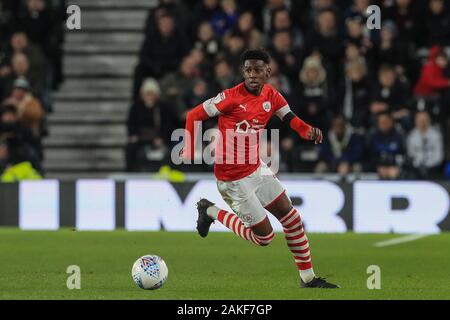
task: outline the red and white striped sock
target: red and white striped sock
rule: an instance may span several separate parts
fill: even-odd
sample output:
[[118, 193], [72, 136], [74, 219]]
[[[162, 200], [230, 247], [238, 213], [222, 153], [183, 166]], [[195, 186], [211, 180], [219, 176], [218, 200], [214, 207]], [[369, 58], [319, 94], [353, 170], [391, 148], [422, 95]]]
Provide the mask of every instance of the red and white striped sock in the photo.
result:
[[240, 237], [256, 245], [261, 246], [265, 246], [269, 245], [274, 237], [274, 233], [272, 231], [269, 235], [263, 236], [259, 236], [253, 233], [252, 229], [244, 226], [244, 224], [240, 218], [236, 214], [228, 212], [224, 210], [220, 210], [217, 215], [217, 220], [221, 222], [221, 223]]
[[295, 208], [293, 208], [287, 215], [280, 219], [281, 224], [282, 224], [288, 246], [293, 255], [296, 264], [300, 273], [300, 276], [304, 282], [310, 282], [315, 276], [312, 265], [311, 257], [310, 253], [309, 242], [304, 230], [300, 215]]

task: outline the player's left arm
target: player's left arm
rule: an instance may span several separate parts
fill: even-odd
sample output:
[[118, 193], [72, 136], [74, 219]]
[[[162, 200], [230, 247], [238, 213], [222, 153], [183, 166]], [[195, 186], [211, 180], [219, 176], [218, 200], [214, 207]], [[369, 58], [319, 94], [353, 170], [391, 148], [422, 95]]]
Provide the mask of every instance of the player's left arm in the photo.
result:
[[288, 123], [291, 128], [298, 133], [301, 138], [312, 141], [316, 144], [322, 143], [323, 139], [323, 134], [321, 129], [312, 126], [308, 124], [298, 117], [290, 108], [288, 104], [282, 95], [278, 93], [275, 99], [275, 113], [283, 122]]

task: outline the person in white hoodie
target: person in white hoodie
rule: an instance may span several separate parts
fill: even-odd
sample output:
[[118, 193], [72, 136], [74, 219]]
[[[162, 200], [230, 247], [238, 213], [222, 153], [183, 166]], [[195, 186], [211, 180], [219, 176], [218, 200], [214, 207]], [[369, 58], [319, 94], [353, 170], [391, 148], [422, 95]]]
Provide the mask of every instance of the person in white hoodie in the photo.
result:
[[415, 128], [410, 133], [407, 138], [407, 152], [414, 168], [425, 178], [433, 177], [439, 174], [443, 160], [443, 139], [441, 131], [437, 128], [431, 125], [430, 115], [427, 112], [423, 111], [417, 113], [415, 117]]

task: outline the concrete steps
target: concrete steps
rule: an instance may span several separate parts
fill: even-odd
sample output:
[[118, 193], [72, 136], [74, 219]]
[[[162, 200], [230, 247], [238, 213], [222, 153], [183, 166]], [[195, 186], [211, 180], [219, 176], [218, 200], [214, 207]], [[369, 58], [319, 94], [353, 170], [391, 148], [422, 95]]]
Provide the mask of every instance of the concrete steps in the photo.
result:
[[113, 8], [118, 9], [130, 8], [139, 9], [148, 9], [152, 8], [158, 4], [158, 0], [128, 0], [124, 1], [116, 0], [74, 0], [69, 4], [74, 4], [80, 6], [81, 10], [85, 9], [98, 10], [107, 8], [108, 10]]
[[66, 76], [70, 79], [70, 77], [95, 77], [99, 78], [118, 77], [132, 77], [134, 69], [138, 60], [137, 53], [132, 55], [128, 54], [115, 55], [101, 54], [93, 54], [85, 56], [71, 55], [66, 55], [64, 62], [64, 68]]
[[125, 167], [124, 150], [127, 139], [126, 121], [131, 101], [132, 78], [138, 59], [138, 52], [144, 39], [143, 29], [149, 10], [157, 4], [159, 0], [74, 0], [69, 4], [80, 5], [82, 29], [77, 31], [67, 31], [65, 36], [64, 53], [64, 64], [65, 82], [53, 97], [54, 112], [47, 117], [49, 136], [44, 139], [45, 155], [44, 167], [48, 177], [54, 178], [65, 177], [88, 177], [93, 175], [104, 176], [110, 173], [123, 171]]
[[[82, 30], [96, 31], [143, 31], [145, 24], [145, 20], [148, 14], [148, 10], [142, 10], [142, 8], [129, 9], [125, 8], [120, 8], [120, 10], [115, 10], [118, 8], [105, 7], [93, 9], [93, 7], [84, 7], [80, 6], [82, 14], [81, 17], [81, 26]], [[123, 1], [115, 1], [119, 3]]]
[[141, 44], [144, 39], [144, 35], [141, 31], [137, 32], [107, 32], [109, 33], [80, 30], [82, 31], [68, 33], [66, 37], [66, 42], [64, 46], [64, 52], [71, 54], [127, 54], [125, 53], [132, 54], [136, 52], [140, 49]]
[[68, 97], [59, 97], [57, 103], [57, 109], [54, 114], [50, 114], [50, 118], [55, 116], [87, 114], [127, 114], [130, 103], [129, 99], [123, 100], [111, 100], [87, 99], [81, 100], [65, 99]]

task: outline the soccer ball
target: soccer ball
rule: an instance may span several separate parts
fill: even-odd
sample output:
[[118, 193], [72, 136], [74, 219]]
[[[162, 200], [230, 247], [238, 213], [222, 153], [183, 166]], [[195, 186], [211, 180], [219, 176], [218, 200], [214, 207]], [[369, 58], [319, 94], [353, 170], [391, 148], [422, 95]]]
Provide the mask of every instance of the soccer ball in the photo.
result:
[[146, 255], [141, 257], [133, 264], [132, 271], [132, 277], [137, 286], [140, 288], [148, 290], [152, 290], [160, 288], [166, 282], [168, 275], [168, 269], [164, 260], [160, 257], [156, 255]]

